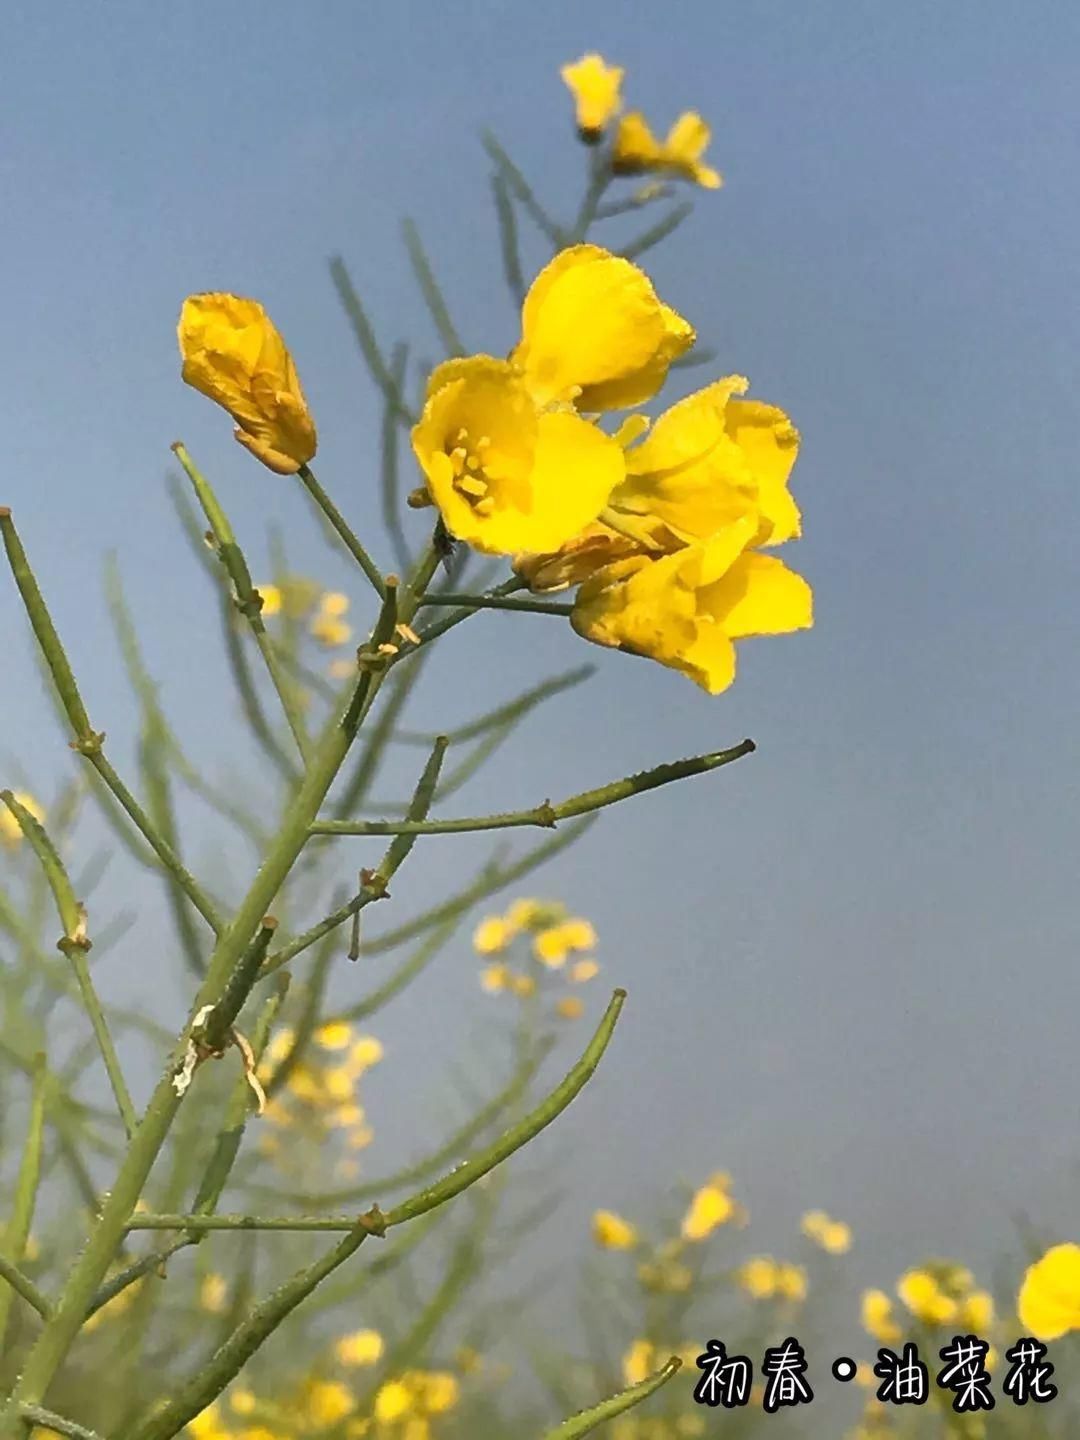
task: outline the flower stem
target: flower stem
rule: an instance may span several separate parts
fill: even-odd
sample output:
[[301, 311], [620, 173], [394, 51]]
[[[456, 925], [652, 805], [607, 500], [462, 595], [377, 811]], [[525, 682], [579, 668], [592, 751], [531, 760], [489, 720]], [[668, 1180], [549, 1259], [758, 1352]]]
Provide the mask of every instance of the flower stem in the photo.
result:
[[385, 598], [386, 586], [383, 575], [330, 497], [318, 481], [308, 465], [300, 465], [298, 475], [309, 494], [326, 517], [350, 554], [360, 567], [381, 599]]
[[426, 595], [420, 598], [419, 604], [423, 606], [460, 606], [472, 609], [497, 609], [533, 613], [569, 616], [574, 608], [571, 603], [549, 602], [491, 595], [473, 595], [442, 592], [434, 595]]
[[675, 781], [702, 774], [731, 763], [754, 751], [755, 743], [748, 739], [731, 748], [663, 765], [579, 794], [556, 804], [547, 801], [530, 809], [478, 817], [440, 820], [356, 821], [316, 820], [311, 827], [312, 834], [409, 836], [458, 833], [527, 827], [554, 828], [560, 820], [585, 815]]

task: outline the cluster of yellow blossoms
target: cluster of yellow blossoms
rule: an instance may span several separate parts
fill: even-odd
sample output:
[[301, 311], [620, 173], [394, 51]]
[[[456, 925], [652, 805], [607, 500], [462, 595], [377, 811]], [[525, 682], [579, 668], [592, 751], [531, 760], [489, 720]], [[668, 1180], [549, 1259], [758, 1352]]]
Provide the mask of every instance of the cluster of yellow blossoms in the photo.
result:
[[[564, 904], [521, 898], [511, 903], [505, 914], [488, 916], [480, 922], [473, 935], [474, 950], [487, 961], [480, 974], [481, 987], [490, 994], [510, 993], [522, 998], [536, 994], [540, 983], [555, 974], [575, 986], [594, 979], [601, 968], [591, 953], [597, 945], [596, 931], [588, 920], [571, 916]], [[563, 994], [554, 1000], [554, 1012], [563, 1019], [579, 1019], [585, 1007], [577, 994]], [[524, 963], [517, 968], [504, 956], [517, 941], [528, 941], [520, 947]]]
[[[710, 141], [710, 128], [696, 111], [685, 111], [673, 124], [664, 140], [657, 139], [641, 111], [631, 111], [619, 117], [612, 143], [611, 166], [615, 173], [628, 175], [650, 172], [686, 179], [706, 188], [715, 189], [723, 183], [718, 172], [703, 163], [702, 157]], [[579, 136], [588, 144], [599, 144], [610, 123], [620, 112], [623, 69], [609, 64], [598, 54], [590, 52], [574, 63], [563, 66], [560, 74], [574, 96]]]
[[[0, 804], [0, 846], [13, 849], [23, 840], [23, 833], [16, 819], [6, 805]], [[32, 817], [40, 822], [45, 821], [45, 811], [29, 792], [13, 791], [13, 797]]]
[[280, 585], [261, 583], [257, 587], [262, 600], [261, 613], [264, 619], [282, 616], [294, 622], [306, 622], [307, 629], [312, 638], [326, 648], [335, 648], [347, 644], [352, 635], [352, 628], [344, 618], [349, 609], [350, 602], [347, 596], [338, 591], [323, 591], [316, 582], [297, 576], [288, 576]]
[[[897, 1282], [896, 1293], [910, 1315], [922, 1324], [933, 1329], [949, 1326], [973, 1333], [985, 1333], [995, 1317], [993, 1299], [987, 1291], [976, 1287], [970, 1270], [951, 1262], [939, 1261], [906, 1271]], [[864, 1326], [871, 1335], [887, 1344], [903, 1339], [903, 1330], [895, 1319], [892, 1298], [883, 1290], [871, 1289], [864, 1293], [862, 1301], [862, 1318]]]
[[749, 382], [735, 375], [719, 380], [674, 405], [651, 427], [642, 415], [630, 415], [613, 435], [599, 428], [600, 413], [640, 405], [660, 389], [672, 361], [694, 342], [693, 327], [663, 302], [639, 267], [596, 246], [583, 244], [563, 250], [536, 278], [523, 304], [521, 339], [506, 361], [482, 354], [450, 361], [434, 370], [412, 445], [449, 532], [482, 551], [513, 556], [517, 573], [539, 592], [579, 586], [570, 623], [587, 640], [650, 657], [683, 672], [712, 694], [725, 689], [735, 676], [735, 640], [805, 628], [812, 624], [812, 597], [808, 583], [764, 550], [800, 535], [800, 516], [787, 484], [798, 449], [798, 434], [786, 415], [774, 406], [743, 398]]
[[[266, 1085], [281, 1064], [287, 1065], [283, 1087], [266, 1103], [265, 1118], [279, 1130], [296, 1129], [307, 1142], [319, 1143], [336, 1133], [342, 1137], [346, 1151], [354, 1154], [370, 1145], [374, 1135], [359, 1099], [358, 1087], [363, 1075], [383, 1058], [383, 1046], [374, 1036], [356, 1035], [348, 1023], [330, 1022], [316, 1030], [313, 1039], [327, 1059], [313, 1059], [307, 1054], [294, 1065], [289, 1062], [296, 1039], [295, 1031], [285, 1026], [277, 1031], [269, 1042], [259, 1067], [259, 1079]], [[272, 1157], [282, 1153], [277, 1135], [270, 1131], [262, 1137], [261, 1150]], [[355, 1174], [355, 1162], [346, 1157], [338, 1167], [343, 1177]]]
[[[294, 1440], [297, 1436], [339, 1434], [347, 1440], [430, 1440], [436, 1419], [450, 1412], [459, 1402], [459, 1381], [453, 1373], [447, 1371], [408, 1370], [387, 1380], [375, 1391], [374, 1398], [361, 1409], [350, 1384], [313, 1375], [279, 1398], [263, 1399], [240, 1383], [231, 1390], [227, 1402], [214, 1402], [188, 1425], [187, 1430], [194, 1440]], [[373, 1366], [382, 1358], [385, 1345], [376, 1331], [361, 1331], [337, 1341], [335, 1356], [345, 1366]]]

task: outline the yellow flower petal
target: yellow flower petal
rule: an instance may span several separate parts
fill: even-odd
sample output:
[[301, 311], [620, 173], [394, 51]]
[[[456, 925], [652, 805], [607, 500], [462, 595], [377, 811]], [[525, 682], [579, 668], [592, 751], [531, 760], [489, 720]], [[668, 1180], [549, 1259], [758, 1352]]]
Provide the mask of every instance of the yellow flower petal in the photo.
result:
[[694, 1195], [687, 1213], [682, 1223], [681, 1232], [684, 1239], [698, 1241], [705, 1239], [718, 1227], [730, 1219], [735, 1211], [735, 1205], [730, 1196], [720, 1187], [710, 1184], [700, 1188]]
[[178, 328], [183, 380], [225, 408], [237, 423], [236, 438], [269, 468], [281, 474], [293, 473], [315, 455], [317, 442], [315, 429], [290, 353], [260, 302], [218, 292], [190, 296], [183, 304]]
[[958, 1307], [956, 1301], [941, 1289], [936, 1279], [928, 1271], [916, 1269], [905, 1273], [897, 1283], [897, 1293], [910, 1312], [926, 1324], [932, 1326], [947, 1325], [956, 1318]]
[[[8, 847], [16, 846], [23, 840], [23, 833], [16, 819], [7, 806], [0, 802], [0, 843]], [[40, 822], [44, 822], [46, 813], [32, 795], [23, 791], [14, 791], [13, 797], [32, 817]]]
[[382, 1337], [377, 1331], [370, 1329], [362, 1329], [340, 1337], [335, 1346], [335, 1354], [342, 1364], [351, 1367], [365, 1367], [377, 1364], [384, 1354], [384, 1343]]
[[662, 384], [671, 361], [691, 345], [695, 337], [691, 326], [659, 300], [649, 279], [637, 266], [596, 246], [584, 244], [563, 249], [536, 277], [525, 299], [522, 314], [522, 340], [510, 359], [524, 371], [529, 387], [541, 403], [554, 399], [573, 400], [585, 411], [621, 408], [648, 399]]
[[448, 531], [481, 551], [498, 554], [555, 550], [595, 519], [624, 473], [623, 451], [613, 440], [572, 412], [540, 412], [524, 379], [511, 365], [481, 355], [438, 368], [446, 383], [435, 385], [413, 434], [413, 447]]
[[606, 1210], [599, 1210], [594, 1213], [592, 1224], [592, 1232], [595, 1243], [605, 1249], [625, 1250], [634, 1248], [637, 1242], [637, 1231], [633, 1225], [614, 1212]]
[[1024, 1331], [1044, 1341], [1052, 1341], [1073, 1330], [1080, 1329], [1080, 1245], [1066, 1242], [1051, 1248], [1026, 1271], [1018, 1298], [1018, 1315]]
[[901, 1338], [901, 1330], [892, 1318], [893, 1310], [892, 1302], [888, 1294], [878, 1288], [865, 1291], [862, 1298], [862, 1322], [865, 1329], [876, 1338], [887, 1344], [892, 1343]]
[[574, 96], [576, 107], [576, 123], [583, 138], [591, 142], [599, 138], [608, 123], [618, 111], [620, 102], [620, 87], [625, 72], [622, 68], [608, 65], [599, 54], [591, 53], [583, 56], [576, 63], [564, 65], [560, 71], [561, 77]]
[[701, 158], [712, 136], [708, 126], [697, 112], [686, 111], [675, 121], [663, 143], [658, 140], [642, 114], [635, 111], [622, 116], [617, 130], [612, 155], [612, 166], [616, 173], [631, 174], [653, 171], [689, 180], [705, 188], [716, 189], [722, 184], [722, 178], [716, 170], [702, 163]]

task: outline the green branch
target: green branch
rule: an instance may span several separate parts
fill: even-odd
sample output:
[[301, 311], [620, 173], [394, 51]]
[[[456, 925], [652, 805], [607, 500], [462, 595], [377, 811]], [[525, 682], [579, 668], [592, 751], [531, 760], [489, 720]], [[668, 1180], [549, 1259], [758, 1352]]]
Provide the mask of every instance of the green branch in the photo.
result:
[[621, 1391], [587, 1410], [582, 1411], [545, 1433], [543, 1440], [578, 1440], [609, 1420], [621, 1414], [645, 1400], [669, 1381], [680, 1370], [682, 1363], [678, 1357], [672, 1357], [662, 1369], [638, 1384]]
[[383, 575], [330, 497], [318, 481], [308, 465], [304, 464], [299, 467], [298, 475], [308, 493], [325, 516], [351, 556], [357, 563], [381, 599], [385, 598], [386, 586]]
[[460, 606], [471, 609], [495, 609], [533, 613], [570, 616], [575, 608], [572, 603], [543, 601], [488, 595], [473, 595], [442, 592], [438, 594], [422, 596], [419, 603], [423, 606], [438, 606], [445, 607]]
[[311, 828], [313, 834], [366, 836], [379, 835], [411, 836], [459, 833], [528, 827], [554, 828], [559, 821], [588, 814], [678, 780], [706, 773], [752, 753], [756, 747], [752, 740], [747, 739], [734, 747], [659, 766], [574, 796], [556, 804], [547, 801], [530, 809], [485, 816], [443, 820], [359, 821], [315, 820]]

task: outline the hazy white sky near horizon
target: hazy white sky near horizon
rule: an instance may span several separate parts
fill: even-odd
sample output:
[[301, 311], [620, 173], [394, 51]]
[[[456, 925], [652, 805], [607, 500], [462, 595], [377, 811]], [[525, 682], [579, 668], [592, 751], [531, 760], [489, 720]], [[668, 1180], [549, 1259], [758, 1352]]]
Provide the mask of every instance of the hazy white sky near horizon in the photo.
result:
[[[217, 287], [261, 297], [288, 338], [321, 430], [318, 473], [383, 557], [389, 552], [364, 514], [373, 503], [379, 410], [326, 276], [326, 255], [342, 251], [385, 341], [407, 336], [421, 356], [438, 352], [399, 244], [398, 217], [415, 215], [470, 347], [505, 351], [517, 323], [502, 286], [478, 127], [489, 123], [554, 205], [576, 205], [582, 169], [557, 68], [592, 47], [627, 67], [627, 97], [663, 125], [684, 105], [707, 115], [725, 184], [650, 261], [658, 288], [719, 352], [714, 373], [747, 373], [757, 395], [785, 406], [804, 435], [794, 481], [807, 532], [789, 559], [815, 586], [817, 627], [809, 634], [743, 646], [736, 687], [714, 700], [662, 668], [587, 647], [558, 621], [484, 616], [458, 632], [424, 684], [424, 725], [453, 725], [552, 671], [595, 660], [595, 679], [535, 718], [453, 809], [523, 805], [752, 734], [759, 753], [720, 775], [660, 792], [612, 815], [527, 888], [563, 898], [597, 923], [606, 979], [631, 991], [622, 1029], [595, 1085], [558, 1128], [577, 1158], [559, 1236], [581, 1235], [596, 1204], [642, 1214], [665, 1179], [729, 1168], [758, 1222], [754, 1248], [784, 1250], [804, 1208], [819, 1204], [854, 1223], [858, 1278], [887, 1285], [901, 1264], [944, 1252], [978, 1264], [1012, 1243], [1017, 1210], [1074, 1239], [1080, 1091], [1076, 1054], [1079, 723], [1076, 443], [1079, 10], [1067, 3], [747, 4], [282, 4], [7, 5], [1, 61], [5, 460], [0, 501], [12, 505], [99, 724], [127, 762], [134, 722], [100, 593], [101, 554], [115, 546], [174, 724], [217, 775], [244, 761], [222, 679], [212, 601], [171, 522], [162, 479], [178, 433], [212, 477], [254, 555], [266, 520], [281, 521], [299, 566], [347, 584], [363, 617], [364, 584], [328, 555], [294, 491], [231, 442], [226, 417], [180, 383], [173, 325], [184, 294]], [[464, 944], [379, 1025], [390, 1055], [370, 1094], [387, 1133], [425, 1112], [445, 1066], [470, 1042], [475, 966]], [[0, 585], [5, 654], [0, 745], [46, 793], [70, 760], [49, 724], [12, 586]], [[115, 992], [153, 997], [161, 972], [149, 918], [103, 972]], [[431, 841], [413, 865], [443, 887], [482, 847]], [[405, 1065], [427, 1052], [431, 1066], [404, 1096]], [[676, 375], [669, 394], [684, 393], [712, 371]]]

